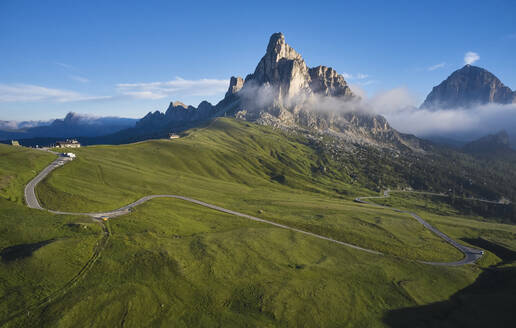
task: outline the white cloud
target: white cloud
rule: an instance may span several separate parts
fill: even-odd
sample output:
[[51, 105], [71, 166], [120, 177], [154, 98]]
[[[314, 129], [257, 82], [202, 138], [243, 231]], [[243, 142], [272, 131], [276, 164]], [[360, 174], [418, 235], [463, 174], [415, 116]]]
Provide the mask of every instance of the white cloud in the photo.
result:
[[192, 80], [186, 80], [176, 76], [176, 80], [161, 82], [139, 83], [121, 83], [116, 85], [118, 92], [124, 95], [142, 99], [159, 99], [171, 96], [179, 96], [183, 97], [192, 96], [204, 96], [223, 95], [227, 90], [229, 84], [229, 80], [208, 79]]
[[417, 102], [416, 97], [411, 94], [407, 88], [403, 87], [392, 89], [387, 91], [376, 94], [375, 96], [369, 99], [365, 100], [366, 104], [373, 109], [373, 111], [379, 114], [386, 115], [391, 113], [395, 113], [406, 110], [408, 108], [414, 108]]
[[366, 80], [368, 81], [358, 82], [357, 83], [362, 86], [366, 86], [379, 83], [381, 81], [377, 80]]
[[90, 80], [84, 77], [76, 75], [69, 75], [70, 79], [77, 81], [77, 82], [86, 83], [90, 82]]
[[60, 89], [56, 89], [27, 84], [0, 84], [0, 102], [33, 102], [38, 101], [61, 102], [86, 101], [89, 100], [97, 100], [111, 98], [108, 96], [90, 96], [82, 94], [78, 92]]
[[480, 57], [477, 53], [469, 51], [465, 54], [464, 59], [465, 64], [471, 65], [472, 64], [480, 59]]
[[359, 85], [357, 84], [351, 83], [347, 85], [349, 86], [349, 87], [353, 93], [362, 99], [366, 99], [367, 98], [367, 94], [365, 90]]
[[465, 109], [440, 110], [432, 111], [414, 108], [406, 108], [402, 110], [385, 114], [386, 117], [393, 126], [401, 131], [422, 136], [437, 135], [455, 138], [476, 138], [505, 128], [510, 133], [515, 133], [516, 119], [516, 105], [513, 104], [509, 105], [489, 104]]
[[392, 126], [402, 132], [414, 134], [420, 136], [442, 136], [460, 139], [473, 139], [505, 128], [510, 134], [516, 134], [516, 104], [503, 105], [499, 104], [492, 104], [472, 106], [467, 108], [427, 110], [418, 108], [418, 99], [405, 88], [397, 88], [379, 94], [369, 99], [364, 99], [363, 103], [365, 110], [371, 110], [375, 113], [384, 115]]
[[368, 74], [360, 73], [355, 74], [351, 74], [344, 72], [342, 74], [345, 79], [354, 80], [362, 80], [368, 78], [369, 76]]
[[77, 68], [75, 66], [60, 62], [55, 62], [54, 64], [59, 66], [69, 73], [68, 77], [73, 80], [82, 83], [87, 83], [91, 81], [88, 78], [84, 77], [82, 72]]
[[446, 63], [444, 62], [437, 64], [431, 66], [426, 69], [429, 71], [433, 71], [446, 66]]
[[72, 70], [76, 71], [77, 69], [73, 66], [65, 63], [57, 62], [55, 64], [62, 67], [63, 68], [67, 69], [68, 70]]

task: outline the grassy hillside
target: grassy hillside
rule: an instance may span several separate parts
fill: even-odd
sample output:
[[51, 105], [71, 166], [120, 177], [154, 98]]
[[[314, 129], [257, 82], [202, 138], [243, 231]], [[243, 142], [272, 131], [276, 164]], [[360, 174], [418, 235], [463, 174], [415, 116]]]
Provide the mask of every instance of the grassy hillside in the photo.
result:
[[108, 246], [95, 266], [88, 275], [72, 292], [50, 304], [43, 311], [13, 322], [22, 326], [47, 326], [60, 327], [89, 326], [111, 327], [116, 325], [193, 327], [234, 326], [344, 326], [382, 327], [382, 317], [389, 310], [443, 300], [458, 290], [472, 283], [479, 270], [475, 268], [446, 268], [417, 264], [409, 261], [373, 255], [346, 248], [310, 237], [206, 209], [178, 200], [161, 199], [152, 201], [138, 208], [130, 215], [113, 219], [110, 224], [112, 233]]
[[22, 204], [23, 198], [23, 188], [26, 182], [32, 178], [51, 161], [57, 156], [50, 153], [22, 147], [16, 147], [0, 144], [0, 197], [8, 199]]
[[[514, 226], [473, 220], [469, 217], [443, 216], [419, 208], [418, 212], [450, 236], [487, 249], [487, 254], [477, 265], [446, 267], [423, 265], [409, 259], [450, 260], [461, 258], [456, 250], [443, 243], [408, 216], [351, 202], [355, 195], [371, 193], [353, 185], [350, 177], [336, 169], [337, 165], [293, 137], [288, 138], [268, 128], [229, 120], [217, 120], [210, 127], [190, 131], [188, 135], [178, 140], [157, 140], [129, 145], [85, 147], [76, 151], [78, 158], [53, 172], [38, 188], [38, 196], [46, 207], [76, 211], [115, 209], [148, 194], [173, 193], [188, 196], [242, 212], [298, 227], [385, 252], [387, 256], [372, 255], [308, 236], [214, 211], [175, 199], [155, 199], [136, 208], [131, 214], [111, 219], [104, 227], [86, 218], [51, 215], [43, 211], [30, 210], [15, 202], [0, 199], [0, 253], [5, 254], [24, 254], [13, 260], [2, 259], [0, 266], [0, 324], [7, 327], [152, 326], [193, 327], [233, 326], [270, 327], [276, 326], [363, 327], [421, 326], [418, 316], [424, 317], [428, 327], [469, 322], [468, 311], [473, 309], [482, 314], [474, 305], [484, 295], [492, 296], [482, 310], [497, 313], [490, 323], [501, 327], [513, 314], [509, 311], [501, 312], [497, 301], [511, 299], [511, 289], [493, 288], [491, 294], [482, 289], [482, 280], [499, 267], [512, 268], [511, 253], [516, 251]], [[13, 191], [20, 193], [36, 164], [15, 171], [23, 178]], [[511, 274], [502, 277], [501, 284], [511, 286]], [[29, 305], [41, 303], [49, 295], [51, 299], [39, 308]], [[477, 245], [485, 239], [491, 244]]]
[[57, 216], [41, 211], [26, 208], [23, 202], [23, 189], [26, 183], [54, 159], [55, 155], [46, 152], [33, 150], [26, 148], [0, 145], [0, 303], [0, 327], [9, 318], [25, 309], [30, 309], [44, 299], [57, 293], [65, 288], [67, 283], [74, 279], [92, 256], [92, 251], [101, 237], [101, 227], [97, 224], [79, 217]]
[[[177, 140], [157, 140], [122, 146], [97, 146], [83, 148], [77, 151], [77, 159], [54, 173], [37, 188], [38, 196], [47, 208], [74, 211], [97, 211], [115, 209], [150, 194], [175, 194], [187, 196], [235, 210], [276, 221], [396, 256], [437, 261], [461, 259], [461, 253], [422, 227], [419, 223], [408, 216], [359, 205], [348, 200], [365, 191], [358, 188], [354, 190], [339, 171], [331, 171], [332, 163], [295, 139], [287, 137], [268, 128], [227, 119], [218, 119], [207, 128], [191, 131], [188, 136]], [[323, 166], [328, 168], [324, 173], [313, 168]]]

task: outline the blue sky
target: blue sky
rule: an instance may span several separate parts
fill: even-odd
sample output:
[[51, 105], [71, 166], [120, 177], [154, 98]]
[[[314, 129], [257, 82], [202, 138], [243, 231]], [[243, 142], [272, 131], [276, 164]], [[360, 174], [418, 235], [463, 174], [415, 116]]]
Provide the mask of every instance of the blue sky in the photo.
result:
[[399, 87], [407, 88], [417, 103], [422, 101], [431, 88], [464, 64], [464, 57], [467, 52], [474, 52], [481, 58], [474, 63], [491, 71], [512, 89], [516, 89], [516, 36], [516, 1], [337, 1], [333, 2], [263, 1], [253, 3], [226, 1], [220, 2], [168, 1], [46, 1], [0, 0], [0, 120], [35, 120], [62, 117], [69, 111], [106, 116], [140, 117], [152, 110], [165, 110], [170, 101], [179, 100], [196, 106], [203, 98], [215, 103], [224, 95], [230, 75], [244, 76], [252, 72], [264, 53], [270, 34], [279, 31], [284, 32], [287, 42], [302, 54], [309, 66], [327, 65], [346, 75], [348, 82], [360, 87], [370, 96]]

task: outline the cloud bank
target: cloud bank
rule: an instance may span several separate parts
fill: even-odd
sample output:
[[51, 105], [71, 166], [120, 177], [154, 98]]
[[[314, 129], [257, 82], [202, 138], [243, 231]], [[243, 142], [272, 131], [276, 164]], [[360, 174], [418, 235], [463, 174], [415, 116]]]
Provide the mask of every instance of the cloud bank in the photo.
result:
[[[353, 92], [361, 97], [360, 101], [348, 101], [338, 98], [314, 94], [308, 95], [301, 93], [289, 99], [281, 98], [282, 104], [288, 108], [301, 108], [312, 111], [343, 113], [356, 111], [384, 116], [392, 126], [400, 132], [412, 134], [422, 137], [440, 136], [464, 141], [468, 141], [504, 129], [508, 131], [510, 135], [516, 135], [516, 104], [505, 105], [495, 104], [479, 105], [466, 108], [448, 109], [436, 109], [428, 110], [418, 108], [420, 100], [405, 87], [396, 88], [377, 94], [373, 97], [367, 98], [362, 89], [355, 85], [351, 85]], [[247, 85], [242, 90], [241, 96], [245, 99], [246, 109], [255, 112], [270, 106], [274, 106], [277, 99], [277, 89], [267, 85], [256, 87]]]
[[162, 82], [138, 83], [121, 83], [116, 85], [117, 90], [120, 94], [140, 99], [160, 99], [170, 97], [207, 96], [211, 96], [225, 93], [229, 84], [229, 80], [208, 79], [192, 80], [186, 80], [178, 77], [174, 80]]
[[59, 102], [59, 103], [80, 101], [97, 100], [111, 98], [108, 96], [90, 96], [77, 92], [68, 90], [49, 88], [46, 87], [28, 84], [0, 84], [0, 102], [35, 102], [39, 101], [44, 102]]
[[438, 136], [454, 138], [461, 140], [470, 140], [504, 129], [511, 134], [516, 134], [516, 104], [503, 105], [499, 104], [491, 104], [472, 106], [467, 108], [427, 110], [417, 108], [417, 98], [410, 93], [406, 88], [398, 88], [381, 93], [370, 99], [365, 100], [366, 105], [376, 113], [385, 116], [391, 125], [401, 132], [413, 134], [423, 137], [428, 136]]
[[480, 58], [480, 57], [477, 53], [469, 51], [469, 52], [466, 53], [464, 57], [464, 63], [470, 65], [479, 60]]
[[430, 71], [433, 71], [446, 66], [446, 64], [447, 63], [443, 62], [441, 63], [440, 63], [433, 65], [427, 68], [429, 69], [426, 70]]

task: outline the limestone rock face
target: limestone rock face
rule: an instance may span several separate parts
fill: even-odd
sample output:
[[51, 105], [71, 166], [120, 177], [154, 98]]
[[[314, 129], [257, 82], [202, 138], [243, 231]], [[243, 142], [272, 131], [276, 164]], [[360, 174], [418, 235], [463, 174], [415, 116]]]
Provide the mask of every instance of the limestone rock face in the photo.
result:
[[237, 109], [233, 115], [240, 119], [244, 119], [271, 126], [290, 129], [302, 128], [336, 135], [351, 143], [363, 143], [379, 145], [402, 144], [410, 148], [398, 132], [391, 128], [384, 117], [356, 110], [356, 104], [359, 98], [352, 93], [343, 76], [330, 67], [320, 66], [309, 68], [300, 54], [285, 42], [285, 36], [280, 33], [276, 33], [271, 36], [265, 54], [261, 59], [253, 73], [247, 76], [244, 83], [237, 93], [231, 93], [232, 85], [237, 85], [237, 81], [232, 79], [228, 96], [219, 105], [232, 99], [238, 99]]
[[308, 68], [302, 56], [286, 43], [283, 33], [276, 33], [271, 36], [266, 53], [257, 66], [254, 73], [247, 76], [245, 80], [246, 84], [259, 85], [267, 85], [273, 87], [277, 93], [278, 100], [287, 100], [300, 95], [305, 97], [315, 93], [326, 96], [339, 97], [353, 97], [353, 94], [347, 84], [343, 76], [337, 73], [334, 69], [324, 66], [319, 66], [312, 68]]
[[228, 97], [237, 93], [242, 88], [244, 84], [244, 80], [240, 77], [234, 77], [233, 75], [230, 79], [230, 84], [227, 92], [225, 97]]
[[246, 84], [255, 86], [268, 85], [273, 88], [277, 97], [281, 99], [286, 99], [294, 97], [301, 93], [310, 93], [309, 82], [309, 75], [307, 66], [300, 54], [287, 44], [282, 33], [274, 33], [271, 37], [265, 54], [258, 64], [253, 74], [248, 75], [245, 80]]
[[309, 69], [310, 80], [310, 87], [314, 93], [321, 94], [326, 96], [341, 97], [346, 97], [350, 98], [354, 96], [351, 90], [348, 86], [343, 76], [337, 73], [333, 68], [324, 66], [317, 66]]
[[300, 127], [339, 135], [343, 138], [354, 143], [388, 143], [394, 140], [399, 141], [401, 137], [390, 126], [384, 117], [354, 110], [355, 106], [347, 105], [360, 100], [352, 93], [343, 76], [330, 67], [322, 66], [308, 68], [302, 56], [286, 43], [283, 34], [275, 33], [271, 37], [265, 54], [257, 66], [253, 74], [247, 76], [244, 85], [239, 93], [241, 110], [237, 113], [238, 117], [264, 124], [280, 127]]
[[506, 86], [494, 75], [488, 71], [482, 68], [470, 65], [469, 64], [451, 74], [447, 79], [437, 86], [431, 91], [420, 108], [435, 109], [448, 109], [461, 107], [466, 108], [475, 105], [492, 103], [507, 104], [514, 103], [516, 99], [515, 94], [511, 89]]

